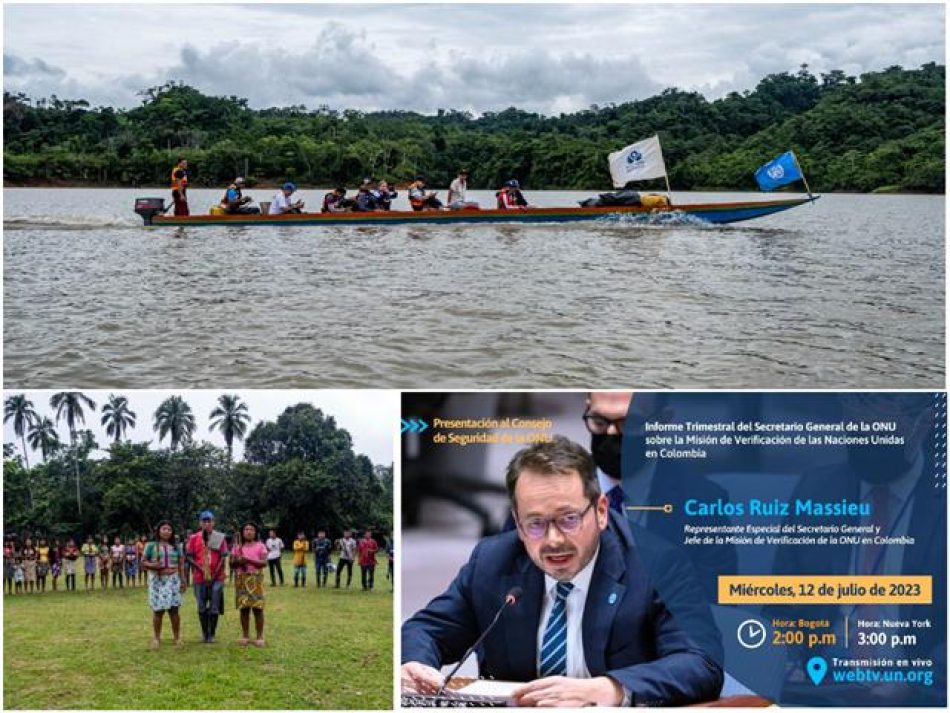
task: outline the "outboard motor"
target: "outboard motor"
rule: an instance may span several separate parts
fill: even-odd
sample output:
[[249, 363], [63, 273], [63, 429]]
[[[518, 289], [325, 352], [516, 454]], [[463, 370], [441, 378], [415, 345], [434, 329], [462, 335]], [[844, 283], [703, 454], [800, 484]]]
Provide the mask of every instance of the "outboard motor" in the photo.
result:
[[141, 216], [146, 226], [152, 225], [152, 221], [155, 215], [162, 215], [165, 211], [164, 198], [158, 197], [148, 197], [144, 198], [136, 198], [134, 211]]

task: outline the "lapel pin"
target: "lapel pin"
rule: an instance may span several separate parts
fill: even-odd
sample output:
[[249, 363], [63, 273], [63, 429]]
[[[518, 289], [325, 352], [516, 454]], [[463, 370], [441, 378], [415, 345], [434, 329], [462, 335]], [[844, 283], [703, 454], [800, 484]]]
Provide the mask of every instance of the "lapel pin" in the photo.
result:
[[615, 593], [611, 593], [608, 598], [608, 603], [611, 605], [615, 604], [617, 600], [617, 594]]

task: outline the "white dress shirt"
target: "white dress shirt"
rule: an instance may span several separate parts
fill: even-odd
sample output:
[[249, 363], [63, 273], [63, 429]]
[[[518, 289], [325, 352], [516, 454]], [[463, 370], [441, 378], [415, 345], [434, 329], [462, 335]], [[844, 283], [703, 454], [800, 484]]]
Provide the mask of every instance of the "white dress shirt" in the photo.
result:
[[[566, 676], [573, 678], [591, 678], [584, 656], [583, 637], [583, 618], [593, 570], [599, 554], [599, 543], [598, 548], [591, 560], [570, 582], [574, 585], [566, 599], [567, 638]], [[544, 633], [550, 613], [556, 600], [556, 587], [559, 581], [545, 573], [545, 593], [537, 636], [537, 651], [540, 656]], [[536, 661], [536, 670], [540, 662]]]

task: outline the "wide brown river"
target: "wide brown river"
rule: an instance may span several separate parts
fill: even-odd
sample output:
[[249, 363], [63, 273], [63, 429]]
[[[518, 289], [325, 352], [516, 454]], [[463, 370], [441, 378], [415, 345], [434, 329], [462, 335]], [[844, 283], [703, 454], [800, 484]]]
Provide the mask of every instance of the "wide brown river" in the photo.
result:
[[[729, 226], [640, 227], [614, 224], [476, 226], [144, 228], [131, 209], [136, 195], [165, 195], [157, 190], [5, 189], [4, 194], [4, 388], [258, 387], [509, 388], [558, 387], [942, 388], [944, 384], [944, 197], [828, 195], [816, 203], [763, 219]], [[537, 205], [571, 205], [591, 193], [525, 192]], [[192, 191], [192, 211], [204, 210], [219, 197], [216, 191]], [[675, 194], [676, 202], [738, 199], [740, 194]], [[320, 191], [302, 191], [310, 207], [319, 204]], [[249, 191], [256, 199], [269, 200], [271, 191]], [[487, 205], [490, 193], [473, 195]]]

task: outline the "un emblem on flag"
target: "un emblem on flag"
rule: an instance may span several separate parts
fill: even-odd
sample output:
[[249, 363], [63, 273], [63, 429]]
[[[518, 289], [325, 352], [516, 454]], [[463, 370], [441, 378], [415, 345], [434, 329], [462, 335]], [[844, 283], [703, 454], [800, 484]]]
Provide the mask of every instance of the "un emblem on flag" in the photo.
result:
[[784, 177], [785, 173], [783, 166], [779, 165], [775, 165], [767, 169], [766, 173], [770, 178], [774, 180], [778, 180]]
[[635, 165], [642, 162], [643, 158], [642, 154], [636, 148], [628, 154], [627, 161], [628, 164]]

